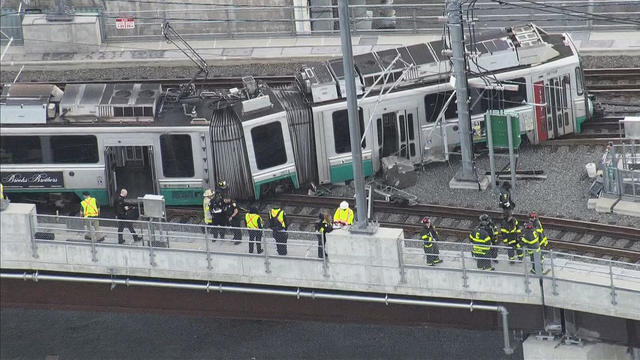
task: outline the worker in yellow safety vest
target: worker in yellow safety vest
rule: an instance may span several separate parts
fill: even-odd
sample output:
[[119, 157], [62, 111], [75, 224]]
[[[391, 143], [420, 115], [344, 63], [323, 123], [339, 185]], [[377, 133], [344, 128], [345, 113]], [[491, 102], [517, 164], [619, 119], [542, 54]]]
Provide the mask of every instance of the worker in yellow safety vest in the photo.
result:
[[246, 226], [249, 230], [249, 253], [253, 253], [254, 244], [255, 244], [257, 253], [259, 254], [263, 253], [261, 241], [262, 237], [262, 230], [263, 226], [262, 219], [258, 212], [257, 208], [251, 206], [245, 216], [245, 220]]
[[354, 218], [354, 214], [353, 210], [349, 208], [349, 205], [347, 201], [341, 201], [339, 208], [335, 211], [333, 219], [334, 223], [342, 225], [352, 225]]
[[0, 185], [0, 200], [4, 200], [3, 186], [1, 182]]
[[277, 253], [280, 255], [287, 255], [287, 243], [288, 235], [286, 231], [288, 227], [288, 222], [284, 210], [278, 207], [274, 207], [276, 208], [271, 209], [269, 213], [270, 228], [272, 229], [272, 234], [274, 239], [276, 243]]
[[84, 200], [81, 201], [82, 213], [83, 217], [88, 219], [87, 220], [86, 224], [88, 232], [85, 235], [85, 239], [90, 239], [92, 240], [97, 239], [97, 241], [104, 241], [104, 236], [100, 237], [99, 228], [99, 222], [98, 218], [99, 214], [99, 208], [97, 202], [95, 198], [91, 197], [89, 193], [85, 191], [83, 194]]

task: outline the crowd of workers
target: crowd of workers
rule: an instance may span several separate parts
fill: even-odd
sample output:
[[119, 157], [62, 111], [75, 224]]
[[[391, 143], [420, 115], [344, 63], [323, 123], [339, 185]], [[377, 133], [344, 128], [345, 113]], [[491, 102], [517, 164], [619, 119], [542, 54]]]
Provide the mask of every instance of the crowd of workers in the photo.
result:
[[[532, 266], [531, 272], [535, 273], [535, 255], [540, 252], [540, 265], [544, 259], [540, 251], [548, 247], [548, 241], [541, 222], [536, 213], [531, 212], [523, 226], [513, 215], [514, 203], [511, 197], [509, 183], [505, 182], [501, 186], [498, 204], [503, 212], [503, 219], [499, 226], [495, 224], [488, 214], [482, 214], [479, 218], [479, 224], [469, 235], [472, 245], [472, 255], [476, 260], [478, 270], [496, 270], [491, 262], [498, 262], [497, 258], [499, 245], [507, 247], [507, 255], [510, 263], [514, 264], [529, 255]], [[231, 228], [235, 245], [241, 244], [242, 235], [242, 220], [239, 207], [227, 194], [227, 185], [225, 181], [218, 181], [215, 190], [207, 189], [203, 195], [203, 205], [204, 221], [207, 231], [212, 237], [212, 241], [224, 238], [227, 228]], [[287, 255], [288, 223], [286, 212], [281, 207], [273, 207], [269, 211], [266, 225], [255, 206], [245, 211], [244, 222], [249, 234], [249, 253], [262, 253], [262, 229], [266, 227], [271, 228], [278, 255]], [[319, 258], [327, 257], [325, 248], [327, 234], [337, 227], [352, 225], [354, 220], [354, 213], [347, 201], [343, 201], [334, 213], [332, 219], [329, 214], [320, 213], [314, 227], [317, 234]], [[126, 227], [133, 236], [134, 242], [142, 241], [142, 235], [137, 234], [131, 222], [125, 221], [137, 218], [136, 206], [127, 201], [127, 190], [122, 188], [116, 207], [118, 223], [118, 244], [124, 244], [123, 232]], [[438, 232], [428, 216], [421, 220], [424, 226], [420, 233], [424, 248], [427, 265], [433, 266], [441, 262], [437, 243], [439, 239]], [[102, 242], [105, 237], [100, 235], [99, 222], [99, 208], [95, 198], [91, 197], [88, 192], [84, 192], [81, 207], [82, 216], [88, 219], [86, 239], [94, 238]]]
[[[496, 270], [491, 262], [497, 262], [498, 246], [507, 246], [507, 255], [511, 265], [523, 260], [525, 255], [529, 255], [532, 265], [531, 272], [536, 274], [535, 261], [536, 252], [540, 254], [540, 265], [544, 259], [540, 251], [548, 248], [548, 240], [544, 233], [542, 224], [536, 213], [531, 212], [523, 227], [513, 215], [515, 204], [511, 198], [509, 183], [505, 182], [501, 187], [498, 204], [503, 212], [503, 218], [500, 226], [496, 225], [488, 214], [482, 214], [479, 218], [479, 224], [469, 235], [472, 245], [472, 255], [476, 260], [478, 269], [485, 270]], [[443, 261], [438, 258], [439, 251], [437, 246], [438, 234], [428, 217], [422, 219], [424, 227], [420, 235], [424, 243], [424, 249], [427, 264], [432, 266]]]

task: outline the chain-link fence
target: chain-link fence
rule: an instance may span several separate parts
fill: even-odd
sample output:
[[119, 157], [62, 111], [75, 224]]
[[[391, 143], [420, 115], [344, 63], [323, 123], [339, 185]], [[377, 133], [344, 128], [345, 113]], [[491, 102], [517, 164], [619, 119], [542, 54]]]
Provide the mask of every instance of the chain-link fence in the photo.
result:
[[617, 144], [608, 146], [602, 158], [603, 172], [603, 192], [607, 194], [633, 201], [640, 201], [640, 145], [634, 142]]

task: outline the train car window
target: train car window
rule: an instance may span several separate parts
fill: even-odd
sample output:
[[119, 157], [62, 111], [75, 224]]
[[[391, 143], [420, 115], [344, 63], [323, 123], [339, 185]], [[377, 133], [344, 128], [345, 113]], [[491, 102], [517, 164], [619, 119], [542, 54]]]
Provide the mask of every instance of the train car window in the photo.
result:
[[577, 94], [579, 95], [583, 95], [583, 81], [581, 69], [578, 67], [576, 67], [575, 70], [576, 86]]
[[412, 156], [412, 157], [416, 155], [416, 148], [415, 143], [411, 143], [410, 146], [410, 156]]
[[520, 106], [524, 105], [527, 101], [527, 97], [526, 82], [525, 78], [514, 78], [516, 79], [507, 80], [502, 83], [509, 85], [518, 85], [518, 91], [504, 91], [504, 108], [511, 108]]
[[287, 157], [281, 123], [279, 122], [273, 122], [268, 124], [254, 127], [251, 131], [251, 135], [253, 144], [257, 168], [260, 170], [266, 169], [275, 166], [285, 164], [287, 161]]
[[[435, 122], [445, 103], [451, 94], [451, 92], [444, 92], [440, 93], [435, 93], [426, 95], [424, 99], [425, 107], [425, 111], [427, 123], [431, 123]], [[455, 99], [452, 99], [451, 103], [455, 104]]]
[[97, 140], [95, 136], [90, 135], [82, 136], [51, 136], [50, 140], [52, 159], [53, 163], [97, 163], [99, 159]]
[[[350, 134], [348, 122], [348, 115], [347, 110], [340, 110], [334, 112], [332, 116], [333, 122], [333, 134], [335, 146], [335, 152], [338, 154], [351, 152], [350, 138]], [[359, 118], [361, 137], [364, 135], [364, 121], [362, 107], [359, 110]], [[366, 139], [362, 144], [362, 148], [366, 148]]]
[[194, 177], [194, 167], [192, 145], [190, 136], [182, 134], [183, 135], [160, 135], [160, 142], [163, 172], [165, 177]]
[[409, 140], [413, 140], [415, 139], [414, 128], [413, 115], [414, 114], [410, 113], [407, 115], [408, 123], [408, 128], [409, 136]]
[[382, 122], [381, 118], [378, 118], [377, 121], [377, 132], [378, 142], [378, 146], [382, 146], [383, 141], [382, 126]]
[[40, 138], [36, 136], [0, 136], [0, 161], [4, 164], [37, 164], [43, 162], [41, 143]]
[[406, 141], [406, 128], [405, 130], [406, 125], [405, 116], [403, 115], [399, 115], [400, 133], [400, 141], [402, 142]]

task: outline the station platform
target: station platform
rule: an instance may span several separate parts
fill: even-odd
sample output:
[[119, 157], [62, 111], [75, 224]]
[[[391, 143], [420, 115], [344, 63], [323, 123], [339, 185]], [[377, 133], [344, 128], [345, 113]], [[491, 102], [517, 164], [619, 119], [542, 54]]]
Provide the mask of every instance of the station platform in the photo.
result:
[[588, 209], [593, 209], [600, 213], [610, 213], [629, 216], [640, 217], [640, 202], [603, 196], [598, 198], [589, 199], [587, 205]]
[[[219, 65], [245, 63], [271, 62], [317, 60], [342, 56], [340, 36], [296, 36], [294, 37], [199, 40], [188, 41], [191, 45], [203, 58]], [[74, 52], [43, 52], [34, 47], [20, 46], [10, 46], [0, 64], [4, 66], [39, 65], [72, 65], [95, 66], [112, 63], [135, 64], [154, 62], [158, 64], [188, 61], [183, 53], [165, 41], [156, 41], [107, 43], [89, 50]], [[582, 55], [640, 55], [640, 32], [623, 32], [601, 31], [599, 32], [580, 32], [570, 33]], [[437, 40], [442, 38], [441, 34], [395, 34], [381, 35], [360, 35], [352, 37], [353, 53], [358, 54]]]

